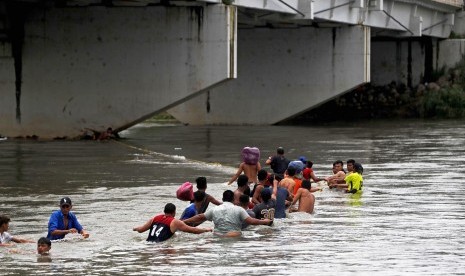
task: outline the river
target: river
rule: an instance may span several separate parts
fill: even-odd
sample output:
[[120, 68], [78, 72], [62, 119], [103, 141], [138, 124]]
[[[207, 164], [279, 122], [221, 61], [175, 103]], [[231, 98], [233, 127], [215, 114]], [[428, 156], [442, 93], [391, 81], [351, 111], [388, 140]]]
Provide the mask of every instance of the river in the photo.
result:
[[[18, 244], [12, 248], [0, 247], [1, 275], [58, 275], [106, 275], [110, 274], [139, 275], [360, 275], [465, 275], [465, 179], [464, 174], [465, 152], [465, 121], [434, 121], [404, 120], [367, 122], [342, 125], [311, 126], [221, 126], [201, 127], [142, 123], [121, 133], [121, 141], [42, 141], [12, 140], [0, 141], [0, 213], [11, 217], [9, 233], [34, 240], [46, 235], [48, 219], [52, 211], [57, 209], [60, 197], [69, 196], [73, 201], [73, 210], [91, 237], [85, 240], [74, 237], [52, 244], [51, 262], [38, 261], [34, 244]], [[185, 181], [194, 182], [197, 176], [207, 176], [208, 192], [220, 200], [224, 189], [235, 189], [225, 184], [235, 172], [240, 162], [240, 150], [245, 146], [255, 146], [261, 149], [261, 162], [274, 153], [278, 146], [284, 146], [288, 158], [293, 159], [303, 155], [314, 162], [316, 176], [330, 176], [332, 162], [354, 158], [364, 166], [364, 193], [358, 198], [328, 189], [316, 193], [315, 214], [294, 213], [285, 219], [277, 220], [273, 227], [261, 226], [251, 228], [235, 239], [221, 239], [210, 233], [198, 234], [178, 233], [169, 241], [159, 244], [145, 244], [147, 233], [140, 234], [132, 231], [133, 227], [144, 223], [155, 214], [161, 213], [165, 204], [172, 201], [177, 207], [177, 218], [188, 204], [175, 198], [175, 190]], [[201, 226], [213, 226], [210, 221]]]

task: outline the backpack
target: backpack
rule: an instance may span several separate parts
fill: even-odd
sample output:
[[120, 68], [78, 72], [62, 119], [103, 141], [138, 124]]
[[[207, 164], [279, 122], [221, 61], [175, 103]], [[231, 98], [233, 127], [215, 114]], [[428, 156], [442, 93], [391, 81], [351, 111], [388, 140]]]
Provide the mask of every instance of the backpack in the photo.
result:
[[244, 162], [249, 165], [254, 165], [258, 163], [260, 156], [260, 151], [258, 148], [254, 147], [244, 147], [241, 152], [241, 154], [243, 162]]
[[179, 200], [186, 201], [191, 201], [194, 199], [193, 190], [193, 185], [189, 182], [185, 182], [177, 189], [176, 194], [176, 195]]

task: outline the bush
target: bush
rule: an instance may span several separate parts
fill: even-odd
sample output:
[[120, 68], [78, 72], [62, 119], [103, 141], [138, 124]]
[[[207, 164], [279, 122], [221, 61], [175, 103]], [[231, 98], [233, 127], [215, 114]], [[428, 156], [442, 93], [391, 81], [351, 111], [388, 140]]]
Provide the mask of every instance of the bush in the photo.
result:
[[447, 89], [442, 88], [439, 92], [429, 91], [424, 94], [420, 102], [420, 108], [419, 112], [421, 117], [426, 118], [460, 118], [465, 117], [465, 93], [462, 87], [458, 86], [454, 86]]

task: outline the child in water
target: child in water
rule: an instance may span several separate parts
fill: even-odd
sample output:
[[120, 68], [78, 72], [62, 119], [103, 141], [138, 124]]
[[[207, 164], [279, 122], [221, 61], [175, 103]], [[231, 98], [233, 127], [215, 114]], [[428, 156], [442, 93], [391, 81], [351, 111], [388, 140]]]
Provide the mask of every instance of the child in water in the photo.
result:
[[38, 240], [37, 245], [37, 253], [43, 256], [51, 255], [50, 254], [51, 246], [51, 242], [48, 238], [44, 237], [42, 237]]

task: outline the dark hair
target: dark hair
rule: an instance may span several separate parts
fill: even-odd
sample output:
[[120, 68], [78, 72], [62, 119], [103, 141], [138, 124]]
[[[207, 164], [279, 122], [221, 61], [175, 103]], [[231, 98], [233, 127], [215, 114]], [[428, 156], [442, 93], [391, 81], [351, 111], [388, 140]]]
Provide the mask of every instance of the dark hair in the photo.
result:
[[250, 197], [246, 194], [242, 194], [239, 199], [241, 205], [248, 205], [248, 204], [250, 201]]
[[271, 192], [269, 188], [265, 188], [263, 189], [262, 189], [261, 193], [261, 197], [264, 203], [268, 202], [271, 198]]
[[0, 226], [2, 226], [2, 225], [10, 222], [10, 218], [8, 216], [4, 215], [0, 215]]
[[197, 185], [197, 189], [201, 189], [203, 190], [207, 188], [207, 181], [205, 177], [198, 177], [196, 180]]
[[277, 150], [277, 154], [282, 155], [284, 154], [284, 149], [282, 147], [278, 147]]
[[311, 182], [308, 180], [303, 180], [301, 186], [303, 188], [310, 190], [311, 188]]
[[242, 175], [239, 176], [237, 180], [237, 183], [238, 187], [242, 187], [246, 185], [247, 185], [248, 181], [248, 179], [247, 175], [242, 174]]
[[230, 190], [227, 190], [223, 192], [223, 199], [222, 197], [223, 202], [233, 202], [234, 198], [234, 192]]
[[287, 172], [288, 175], [290, 176], [294, 176], [296, 173], [296, 168], [291, 166], [292, 167], [288, 167]]
[[203, 191], [199, 191], [201, 190], [197, 191], [193, 193], [194, 195], [194, 201], [197, 202], [202, 202], [206, 196], [206, 193]]
[[51, 246], [51, 242], [48, 238], [44, 237], [43, 237], [39, 238], [39, 239], [37, 243], [38, 245], [41, 244], [45, 244], [49, 246], [50, 248]]
[[267, 179], [268, 173], [265, 169], [262, 169], [258, 171], [257, 176], [258, 180], [261, 181]]
[[342, 167], [344, 164], [342, 160], [338, 160], [336, 161], [335, 161], [333, 165], [337, 164], [341, 164]]
[[359, 163], [355, 163], [354, 166], [354, 171], [359, 173], [362, 174], [363, 174], [363, 166]]
[[168, 214], [172, 214], [175, 213], [176, 209], [176, 206], [175, 205], [171, 203], [167, 203], [164, 208], [164, 213]]
[[313, 162], [311, 161], [307, 161], [306, 164], [307, 169], [308, 168], [312, 168], [313, 164]]
[[350, 164], [354, 165], [355, 164], [355, 160], [354, 159], [350, 159], [346, 161], [346, 164]]

